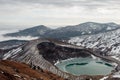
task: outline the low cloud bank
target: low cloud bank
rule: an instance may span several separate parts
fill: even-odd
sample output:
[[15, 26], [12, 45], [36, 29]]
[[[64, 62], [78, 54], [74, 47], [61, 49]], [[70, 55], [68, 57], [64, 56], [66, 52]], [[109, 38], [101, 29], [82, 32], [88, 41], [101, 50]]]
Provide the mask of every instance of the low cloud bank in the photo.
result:
[[16, 37], [5, 37], [1, 35], [0, 36], [0, 41], [13, 40], [13, 39], [22, 40], [31, 40], [39, 38], [37, 37], [26, 36]]
[[13, 40], [13, 39], [22, 40], [31, 40], [39, 38], [37, 37], [26, 36], [16, 37], [6, 37], [2, 35], [4, 34], [14, 32], [16, 32], [16, 30], [10, 31], [6, 30], [2, 30], [1, 32], [0, 30], [0, 41]]

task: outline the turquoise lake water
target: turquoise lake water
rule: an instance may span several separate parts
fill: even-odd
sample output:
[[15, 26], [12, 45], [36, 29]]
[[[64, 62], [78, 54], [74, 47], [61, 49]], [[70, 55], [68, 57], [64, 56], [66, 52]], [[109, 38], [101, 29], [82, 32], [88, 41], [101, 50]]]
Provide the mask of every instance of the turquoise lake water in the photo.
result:
[[70, 73], [74, 75], [105, 75], [111, 73], [112, 70], [114, 70], [113, 65], [107, 62], [101, 60], [97, 60], [90, 58], [73, 58], [75, 59], [64, 60], [56, 64], [57, 67], [63, 71], [68, 72], [66, 73]]

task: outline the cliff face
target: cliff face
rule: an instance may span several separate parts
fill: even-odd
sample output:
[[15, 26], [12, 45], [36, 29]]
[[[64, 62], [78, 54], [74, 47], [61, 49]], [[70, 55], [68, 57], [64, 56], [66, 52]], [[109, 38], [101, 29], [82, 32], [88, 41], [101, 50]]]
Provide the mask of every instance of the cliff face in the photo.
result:
[[38, 43], [37, 47], [39, 51], [39, 54], [43, 56], [43, 58], [44, 58], [48, 61], [52, 63], [54, 63], [58, 61], [59, 60], [63, 60], [71, 58], [74, 58], [77, 57], [75, 58], [80, 57], [91, 57], [90, 53], [85, 50], [81, 48], [78, 49], [74, 47], [74, 48], [69, 46], [69, 48], [66, 44], [65, 46], [63, 45], [58, 44], [51, 42], [43, 42], [39, 44]]
[[58, 69], [54, 64], [56, 61], [61, 60], [72, 58], [79, 57], [91, 57], [91, 53], [82, 47], [80, 47], [69, 44], [54, 40], [44, 39], [36, 39], [38, 40], [34, 40], [27, 43], [18, 47], [18, 48], [12, 50], [5, 54], [4, 53], [3, 59], [14, 60], [19, 62], [23, 62], [30, 65], [31, 67], [31, 68], [35, 69], [39, 70], [37, 69], [42, 69], [50, 72], [57, 75], [58, 76], [59, 76], [66, 79], [73, 80], [85, 80], [87, 79], [98, 80], [103, 76], [75, 76], [71, 74], [64, 72]]

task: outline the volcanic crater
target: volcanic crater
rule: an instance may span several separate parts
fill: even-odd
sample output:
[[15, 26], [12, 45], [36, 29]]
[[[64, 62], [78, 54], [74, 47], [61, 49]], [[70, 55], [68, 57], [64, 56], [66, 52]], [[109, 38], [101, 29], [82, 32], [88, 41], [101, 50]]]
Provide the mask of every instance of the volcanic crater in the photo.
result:
[[[64, 60], [67, 60], [77, 58], [89, 58], [93, 59], [93, 56], [96, 56], [98, 60], [99, 59], [106, 61], [109, 64], [107, 65], [111, 65], [112, 64], [107, 61], [109, 61], [113, 63], [117, 63], [118, 65], [112, 72], [107, 75], [110, 75], [120, 70], [119, 61], [118, 61], [107, 56], [100, 55], [100, 53], [96, 53], [96, 51], [91, 49], [87, 49], [83, 47], [77, 46], [63, 42], [51, 39], [36, 39], [38, 40], [33, 40], [24, 44], [20, 46], [14, 50], [11, 51], [5, 54], [11, 54], [8, 56], [3, 55], [3, 59], [12, 60], [19, 62], [22, 62], [30, 65], [32, 69], [40, 69], [40, 68], [44, 70], [48, 71], [61, 77], [70, 80], [90, 80], [90, 79], [94, 80], [98, 80], [104, 76], [105, 75], [86, 75], [88, 74], [80, 75], [74, 75], [65, 71], [61, 70], [58, 66], [55, 65], [59, 62], [60, 63], [64, 62]], [[75, 64], [72, 65], [80, 64], [79, 62]]]

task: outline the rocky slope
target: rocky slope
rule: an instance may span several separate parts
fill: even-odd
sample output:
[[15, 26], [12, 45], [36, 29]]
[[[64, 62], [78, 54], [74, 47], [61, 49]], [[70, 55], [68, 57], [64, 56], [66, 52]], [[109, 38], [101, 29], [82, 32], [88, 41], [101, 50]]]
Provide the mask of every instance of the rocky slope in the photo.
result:
[[[0, 60], [0, 79], [3, 80], [67, 80], [69, 79], [60, 78], [62, 77], [58, 76], [57, 75], [50, 72], [42, 69], [38, 67], [38, 69], [37, 67], [35, 71], [35, 68], [32, 68], [28, 65], [27, 64], [14, 61], [2, 60]], [[103, 80], [104, 77], [102, 76], [81, 76], [85, 79], [80, 79], [83, 80], [90, 80], [88, 79], [95, 80], [99, 80], [99, 79]], [[112, 78], [109, 77], [109, 78], [105, 80], [119, 80], [119, 78]]]
[[69, 40], [69, 44], [70, 43], [83, 46], [87, 48], [92, 48], [97, 49], [105, 53], [104, 55], [110, 55], [115, 58], [119, 60], [120, 62], [120, 53], [119, 55], [120, 51], [120, 34], [119, 36], [120, 32], [120, 29], [116, 30], [113, 30], [115, 31], [101, 33], [92, 35], [87, 35], [78, 37], [74, 37]]
[[[9, 60], [13, 60], [19, 62], [23, 62], [30, 65], [32, 67], [30, 68], [38, 69], [39, 69], [39, 68], [50, 72], [65, 79], [72, 80], [90, 80], [90, 79], [94, 80], [98, 80], [102, 78], [104, 76], [102, 75], [90, 76], [86, 75], [76, 76], [62, 71], [57, 68], [54, 64], [55, 63], [59, 60], [70, 59], [68, 58], [83, 57], [91, 57], [95, 54], [94, 51], [86, 49], [82, 47], [80, 47], [66, 43], [59, 41], [48, 39], [36, 39], [38, 40], [33, 40], [23, 45], [22, 45], [15, 49], [11, 50], [7, 53], [2, 56], [2, 59], [7, 60], [5, 59]], [[102, 54], [100, 57], [104, 59], [107, 59], [106, 57], [102, 57]], [[108, 79], [110, 76], [111, 75], [108, 75]], [[117, 69], [119, 70], [119, 65]], [[117, 70], [118, 74], [120, 73]], [[96, 54], [98, 57], [100, 56]], [[114, 77], [109, 78], [111, 79]], [[109, 60], [109, 57], [108, 59]]]
[[14, 61], [0, 60], [0, 80], [66, 80], [68, 79], [64, 79], [50, 72], [43, 70], [40, 68], [39, 68], [36, 70], [30, 68], [30, 66], [23, 63], [16, 62]]
[[2, 50], [6, 49], [9, 49], [23, 44], [29, 42], [25, 40], [9, 40], [7, 41], [1, 41], [0, 44], [0, 49], [4, 49]]
[[2, 56], [6, 53], [14, 49], [15, 49], [21, 45], [27, 43], [29, 41], [21, 40], [7, 40], [9, 41], [4, 41], [0, 42], [0, 59], [2, 59]]

